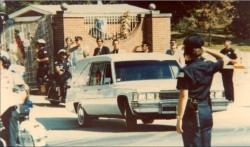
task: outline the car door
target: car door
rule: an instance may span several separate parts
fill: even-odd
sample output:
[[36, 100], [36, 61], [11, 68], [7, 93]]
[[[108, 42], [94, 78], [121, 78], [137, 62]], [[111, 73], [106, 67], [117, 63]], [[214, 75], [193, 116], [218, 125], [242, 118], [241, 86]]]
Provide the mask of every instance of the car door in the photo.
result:
[[117, 107], [117, 101], [114, 95], [113, 89], [111, 69], [111, 65], [110, 62], [98, 62], [96, 63], [92, 63], [91, 69], [90, 72], [90, 77], [88, 89], [86, 89], [86, 93], [88, 93], [88, 101], [87, 99], [88, 109], [89, 113], [97, 115], [111, 115], [116, 114], [116, 110], [114, 113], [113, 111], [114, 107]]
[[82, 101], [82, 100], [87, 98], [84, 89], [86, 89], [87, 86], [88, 88], [89, 75], [90, 65], [92, 64], [88, 64], [86, 65], [78, 66], [81, 68], [76, 68], [76, 71], [72, 74], [73, 80], [72, 78], [71, 85], [72, 87], [69, 89], [73, 96], [72, 97], [71, 95], [72, 99], [76, 99], [73, 101], [78, 102]]

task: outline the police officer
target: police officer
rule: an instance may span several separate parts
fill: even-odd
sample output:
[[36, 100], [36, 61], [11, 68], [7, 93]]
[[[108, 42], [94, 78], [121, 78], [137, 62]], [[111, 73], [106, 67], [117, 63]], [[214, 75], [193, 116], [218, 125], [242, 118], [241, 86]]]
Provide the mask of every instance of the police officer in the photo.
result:
[[[224, 55], [210, 49], [206, 49], [202, 47], [204, 44], [204, 40], [199, 36], [190, 36], [184, 40], [184, 54], [186, 66], [181, 69], [178, 78], [177, 87], [180, 91], [177, 120], [176, 130], [182, 135], [184, 146], [196, 146], [200, 147], [207, 146], [211, 146], [211, 133], [213, 124], [212, 117], [211, 103], [209, 95], [213, 76], [216, 72], [222, 69], [230, 60]], [[206, 61], [205, 59], [201, 57], [203, 51], [217, 58], [217, 62]]]
[[61, 97], [61, 102], [65, 102], [67, 89], [67, 81], [70, 77], [71, 79], [71, 74], [69, 70], [70, 66], [70, 62], [67, 59], [67, 53], [65, 49], [62, 49], [58, 51], [59, 60], [55, 62], [56, 78], [56, 80], [60, 87], [61, 96], [62, 98]]
[[[18, 74], [14, 74], [13, 71], [8, 70], [9, 62], [10, 64], [9, 57], [4, 55], [3, 56], [3, 51], [1, 51], [0, 60], [0, 67], [1, 85], [0, 83], [1, 89], [0, 96], [1, 100], [0, 107], [0, 115], [3, 122], [5, 129], [1, 132], [0, 136], [4, 138], [7, 143], [7, 146], [16, 146], [17, 135], [18, 131], [18, 117], [17, 106], [24, 103], [28, 95], [28, 91], [26, 90], [27, 88], [20, 90], [18, 90], [18, 94], [14, 86], [17, 85], [22, 85], [25, 87], [26, 85], [22, 79], [21, 76], [19, 79], [23, 81], [16, 81]], [[6, 63], [8, 63], [7, 67], [6, 68]]]
[[49, 65], [48, 60], [49, 62], [48, 53], [48, 52], [46, 48], [45, 49], [45, 44], [46, 44], [45, 40], [41, 39], [38, 39], [36, 45], [36, 50], [37, 56], [36, 60], [38, 64], [38, 67], [36, 77], [37, 85], [40, 90], [40, 86], [45, 80], [45, 79], [48, 75]]
[[235, 52], [231, 47], [231, 41], [228, 39], [226, 39], [224, 43], [225, 48], [220, 51], [223, 54], [227, 56], [231, 59], [227, 66], [221, 71], [222, 75], [222, 79], [225, 92], [225, 96], [230, 102], [234, 102], [234, 91], [233, 78], [234, 68], [233, 70], [233, 65], [237, 63], [237, 56]]

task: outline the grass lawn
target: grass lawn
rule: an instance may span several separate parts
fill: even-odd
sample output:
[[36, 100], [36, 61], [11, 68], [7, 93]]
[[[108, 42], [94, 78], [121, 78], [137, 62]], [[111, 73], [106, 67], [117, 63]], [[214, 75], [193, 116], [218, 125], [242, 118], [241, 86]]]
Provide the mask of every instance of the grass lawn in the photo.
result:
[[[234, 50], [238, 50], [245, 52], [250, 52], [250, 40], [245, 40], [237, 38], [229, 34], [224, 34], [220, 31], [218, 31], [214, 34], [212, 34], [211, 46], [208, 48], [217, 49], [215, 50], [220, 50], [224, 48], [224, 45], [223, 45], [225, 38], [229, 38], [232, 42], [231, 46]], [[191, 34], [192, 33], [181, 33], [176, 31], [172, 31], [171, 36], [172, 34], [172, 37], [177, 39], [177, 41], [178, 45], [182, 45], [185, 38]], [[208, 47], [208, 33], [195, 33], [202, 36], [205, 40], [206, 41], [205, 46]]]

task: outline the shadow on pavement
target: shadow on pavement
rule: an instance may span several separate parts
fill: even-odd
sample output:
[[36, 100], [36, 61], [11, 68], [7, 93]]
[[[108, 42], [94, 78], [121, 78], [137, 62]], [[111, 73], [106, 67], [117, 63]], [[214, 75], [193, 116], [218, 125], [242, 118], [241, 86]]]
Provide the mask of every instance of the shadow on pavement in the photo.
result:
[[[125, 121], [121, 119], [104, 119], [94, 120], [91, 126], [86, 127], [88, 128], [83, 128], [78, 125], [77, 118], [65, 118], [59, 117], [57, 118], [35, 118], [38, 122], [42, 123], [47, 130], [80, 130], [92, 132], [112, 132], [114, 133], [127, 132], [127, 130], [125, 126]], [[140, 124], [140, 122], [138, 119], [138, 124], [136, 129], [129, 132], [153, 132], [172, 131], [176, 131], [175, 126], [158, 124]]]
[[65, 105], [61, 104], [57, 105], [53, 105], [49, 103], [39, 103], [33, 102], [33, 105], [40, 107], [50, 107], [61, 108], [65, 108]]

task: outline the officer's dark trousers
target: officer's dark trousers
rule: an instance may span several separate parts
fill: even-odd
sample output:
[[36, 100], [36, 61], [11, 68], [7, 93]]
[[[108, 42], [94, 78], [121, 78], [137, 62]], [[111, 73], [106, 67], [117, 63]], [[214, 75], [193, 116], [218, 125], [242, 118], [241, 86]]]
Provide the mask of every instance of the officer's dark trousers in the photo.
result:
[[61, 75], [57, 77], [57, 84], [59, 85], [60, 89], [60, 94], [62, 98], [62, 100], [65, 100], [66, 98], [67, 90], [66, 86], [67, 82], [66, 84], [65, 78], [64, 80], [62, 75]]
[[199, 130], [197, 127], [196, 119], [194, 111], [192, 108], [190, 100], [189, 100], [186, 108], [183, 120], [183, 131], [184, 131], [182, 135], [183, 141], [185, 147], [203, 147], [207, 146], [207, 147], [211, 146], [211, 136], [212, 128], [213, 124], [211, 107], [209, 105], [207, 101], [198, 104], [199, 112], [200, 126], [201, 124], [200, 133]]
[[221, 73], [222, 73], [222, 77], [223, 83], [225, 94], [226, 99], [228, 99], [230, 101], [234, 101], [234, 89], [233, 80], [233, 76], [234, 70], [232, 69], [223, 69]]
[[48, 68], [49, 70], [48, 65], [42, 65], [44, 66], [39, 66], [37, 70], [36, 79], [37, 85], [39, 86], [43, 83], [44, 79], [44, 77], [48, 75]]
[[6, 141], [8, 147], [9, 146], [14, 146], [12, 147], [16, 146], [16, 143], [18, 131], [18, 111], [17, 113], [16, 108], [12, 107], [10, 108], [6, 111], [5, 112], [1, 117], [3, 122], [3, 124], [5, 128], [3, 131], [3, 133], [1, 134], [5, 141]]

